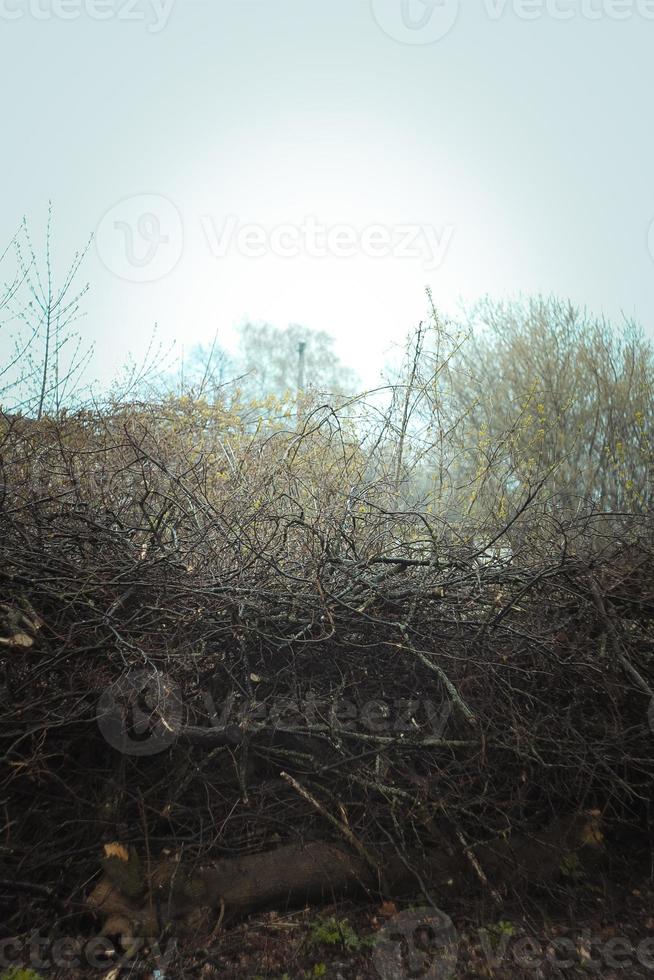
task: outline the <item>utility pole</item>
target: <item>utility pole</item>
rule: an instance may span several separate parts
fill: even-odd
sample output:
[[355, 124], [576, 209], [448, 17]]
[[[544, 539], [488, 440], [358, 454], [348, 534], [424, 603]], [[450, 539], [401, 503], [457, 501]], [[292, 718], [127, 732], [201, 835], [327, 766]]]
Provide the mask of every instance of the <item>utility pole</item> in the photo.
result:
[[297, 423], [299, 427], [301, 416], [301, 402], [305, 384], [306, 358], [306, 341], [300, 341], [298, 344], [298, 360], [297, 383], [296, 408]]
[[305, 387], [305, 376], [306, 358], [305, 354], [306, 350], [306, 341], [300, 341], [298, 345], [298, 375], [297, 382], [298, 398]]

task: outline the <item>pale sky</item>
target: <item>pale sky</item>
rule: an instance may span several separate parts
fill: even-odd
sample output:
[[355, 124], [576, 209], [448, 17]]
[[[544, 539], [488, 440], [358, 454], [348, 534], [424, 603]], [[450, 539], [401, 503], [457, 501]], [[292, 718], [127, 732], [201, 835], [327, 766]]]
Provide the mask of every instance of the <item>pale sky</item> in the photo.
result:
[[446, 314], [484, 294], [555, 293], [619, 320], [622, 312], [654, 330], [654, 142], [651, 101], [654, 90], [654, 1], [644, 0], [244, 0], [0, 0], [0, 61], [4, 99], [0, 232], [5, 242], [26, 213], [36, 238], [44, 230], [48, 198], [54, 202], [54, 263], [60, 271], [91, 231], [98, 232], [81, 277], [91, 283], [82, 330], [97, 342], [96, 373], [106, 379], [130, 351], [141, 354], [157, 321], [161, 340], [186, 346], [210, 341], [216, 329], [227, 347], [244, 319], [267, 320], [282, 328], [293, 321], [334, 334], [340, 355], [371, 385], [389, 347], [426, 313], [425, 286]]

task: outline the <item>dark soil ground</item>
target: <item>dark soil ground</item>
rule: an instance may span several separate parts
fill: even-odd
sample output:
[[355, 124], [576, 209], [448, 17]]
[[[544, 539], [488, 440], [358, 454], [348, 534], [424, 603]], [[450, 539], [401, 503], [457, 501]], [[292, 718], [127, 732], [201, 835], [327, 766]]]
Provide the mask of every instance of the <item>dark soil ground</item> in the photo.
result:
[[[608, 877], [607, 869], [592, 875], [570, 873], [546, 893], [532, 892], [522, 900], [498, 904], [488, 896], [440, 897], [439, 906], [452, 920], [451, 931], [442, 932], [443, 921], [423, 898], [403, 903], [364, 903], [342, 902], [328, 906], [264, 913], [230, 926], [210, 920], [199, 921], [193, 934], [180, 938], [165, 937], [126, 957], [89, 940], [92, 931], [77, 937], [78, 949], [85, 950], [76, 963], [54, 966], [52, 952], [44, 945], [37, 976], [59, 980], [96, 977], [154, 980], [317, 980], [464, 980], [471, 977], [498, 980], [538, 980], [598, 977], [613, 980], [654, 977], [654, 870], [637, 861]], [[29, 937], [23, 943], [23, 965], [29, 965]], [[18, 974], [19, 980], [35, 980], [34, 974]], [[94, 955], [98, 958], [92, 967], [87, 960]]]

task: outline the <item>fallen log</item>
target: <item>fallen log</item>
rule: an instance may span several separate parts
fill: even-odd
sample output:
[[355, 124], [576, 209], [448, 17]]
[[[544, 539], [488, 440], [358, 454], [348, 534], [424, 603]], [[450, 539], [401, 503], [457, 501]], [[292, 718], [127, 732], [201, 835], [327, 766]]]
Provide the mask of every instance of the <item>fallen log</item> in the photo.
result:
[[[150, 869], [142, 869], [137, 856], [120, 845], [108, 845], [104, 862], [105, 875], [87, 899], [89, 907], [104, 921], [103, 932], [111, 936], [119, 935], [124, 946], [136, 937], [157, 936], [167, 927], [185, 928], [198, 923], [198, 911], [217, 910], [228, 921], [262, 908], [284, 909], [308, 903], [332, 902], [336, 897], [363, 892], [378, 897], [412, 895], [426, 885], [433, 896], [443, 895], [443, 904], [457, 889], [474, 887], [475, 877], [471, 872], [470, 851], [443, 851], [409, 855], [390, 854], [383, 857], [383, 880], [363, 857], [332, 842], [287, 845], [273, 851], [222, 860], [200, 870], [182, 867], [178, 861], [159, 861]], [[599, 849], [602, 839], [597, 811], [588, 811], [557, 820], [535, 835], [497, 840], [474, 848], [474, 863], [493, 888], [548, 881], [557, 875], [565, 856], [582, 848]]]

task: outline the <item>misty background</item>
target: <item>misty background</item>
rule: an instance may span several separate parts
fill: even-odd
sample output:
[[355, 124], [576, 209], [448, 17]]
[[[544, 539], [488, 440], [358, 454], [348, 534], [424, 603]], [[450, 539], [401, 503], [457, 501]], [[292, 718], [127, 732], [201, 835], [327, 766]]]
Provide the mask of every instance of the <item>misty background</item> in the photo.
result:
[[[49, 199], [53, 201], [52, 264], [60, 277], [90, 234], [99, 232], [79, 273], [80, 282], [91, 282], [78, 330], [97, 346], [93, 370], [101, 381], [110, 379], [131, 350], [137, 358], [146, 351], [155, 322], [164, 347], [210, 344], [217, 330], [220, 344], [233, 350], [238, 326], [248, 321], [303, 325], [333, 335], [338, 356], [368, 385], [373, 385], [389, 351], [426, 312], [425, 287], [430, 287], [439, 310], [451, 314], [477, 298], [556, 293], [616, 322], [633, 317], [652, 335], [654, 263], [647, 240], [654, 213], [654, 141], [648, 121], [654, 74], [651, 52], [654, 23], [645, 3], [567, 3], [534, 5], [376, 0], [333, 0], [329, 5], [297, 0], [176, 0], [78, 0], [4, 0], [0, 14], [0, 48], [5, 98], [0, 239], [7, 244], [25, 214], [36, 246], [42, 250]], [[372, 227], [415, 229], [414, 255], [402, 255], [398, 244], [375, 256], [354, 245], [351, 256], [312, 254], [302, 233], [291, 258], [264, 245], [262, 255], [244, 251], [236, 236], [242, 226], [257, 226], [266, 237], [282, 224], [300, 228], [309, 215], [326, 229], [345, 224], [358, 236]], [[144, 263], [152, 242], [161, 245], [159, 266], [125, 265], [126, 248]], [[442, 251], [433, 255], [419, 230], [427, 228]], [[5, 359], [10, 332], [2, 330], [0, 353]], [[138, 224], [153, 213], [159, 225]], [[434, 23], [445, 35], [430, 40]]]

